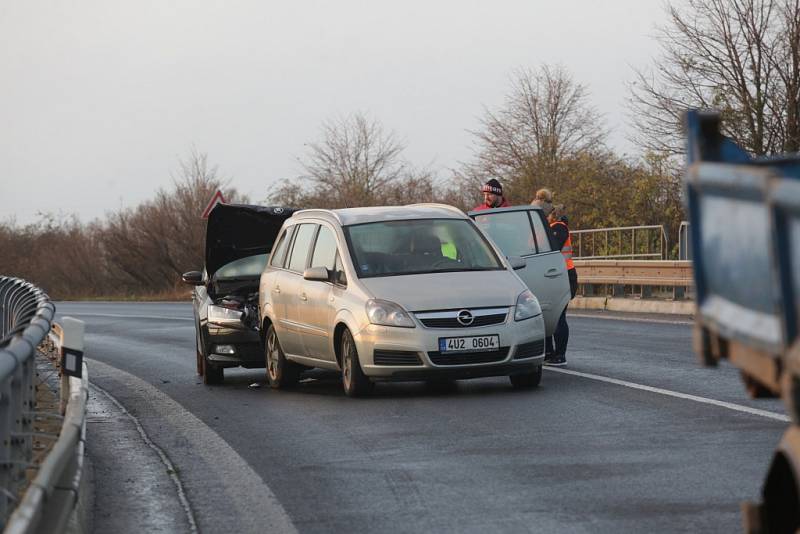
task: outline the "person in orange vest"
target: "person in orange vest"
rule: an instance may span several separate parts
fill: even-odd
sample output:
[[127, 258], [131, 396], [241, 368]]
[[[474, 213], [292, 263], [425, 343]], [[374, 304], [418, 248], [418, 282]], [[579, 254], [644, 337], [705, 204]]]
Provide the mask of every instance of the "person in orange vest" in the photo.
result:
[[503, 191], [502, 186], [497, 179], [492, 178], [485, 183], [481, 188], [484, 198], [484, 203], [475, 207], [472, 211], [479, 211], [501, 207], [508, 207], [510, 205], [503, 195]]
[[[556, 248], [560, 249], [566, 264], [572, 299], [577, 292], [578, 282], [577, 273], [572, 258], [572, 245], [565, 208], [563, 204], [554, 206], [548, 217]], [[566, 366], [566, 352], [569, 336], [569, 329], [566, 318], [566, 306], [559, 319], [554, 335], [546, 340], [546, 348], [545, 365]]]

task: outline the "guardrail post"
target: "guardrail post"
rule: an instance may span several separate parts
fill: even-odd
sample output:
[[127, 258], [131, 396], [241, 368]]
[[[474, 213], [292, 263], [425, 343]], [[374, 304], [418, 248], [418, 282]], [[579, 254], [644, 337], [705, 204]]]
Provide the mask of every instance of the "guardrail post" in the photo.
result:
[[621, 284], [613, 284], [612, 289], [612, 296], [618, 298], [623, 298], [625, 295], [625, 289], [624, 291], [625, 286]]
[[[11, 446], [11, 442], [13, 431], [13, 424], [11, 386], [11, 380], [5, 380], [0, 385], [0, 436], [2, 436], [2, 447], [0, 447], [0, 488], [11, 488], [11, 465], [12, 459]], [[7, 517], [9, 509], [13, 506], [8, 495], [4, 494], [0, 496], [0, 518]], [[0, 356], [13, 359], [12, 355], [0, 350]]]
[[15, 368], [11, 382], [11, 415], [12, 421], [9, 439], [11, 456], [9, 467], [10, 484], [6, 489], [16, 496], [21, 485], [24, 474], [24, 467], [28, 460], [25, 447], [26, 442], [24, 434], [25, 430], [22, 422], [24, 407], [24, 391], [23, 366], [18, 364]]
[[62, 321], [63, 335], [63, 339], [61, 349], [61, 366], [60, 411], [62, 415], [64, 414], [69, 400], [69, 377], [72, 376], [80, 377], [82, 372], [84, 344], [85, 324], [83, 321], [70, 317], [64, 317]]

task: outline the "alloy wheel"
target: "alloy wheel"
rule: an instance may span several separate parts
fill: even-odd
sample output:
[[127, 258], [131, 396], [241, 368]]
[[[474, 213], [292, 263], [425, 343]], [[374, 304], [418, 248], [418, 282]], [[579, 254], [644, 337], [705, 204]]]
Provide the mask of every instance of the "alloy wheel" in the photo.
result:
[[271, 380], [277, 380], [278, 354], [277, 337], [274, 330], [271, 330], [267, 342], [267, 371]]

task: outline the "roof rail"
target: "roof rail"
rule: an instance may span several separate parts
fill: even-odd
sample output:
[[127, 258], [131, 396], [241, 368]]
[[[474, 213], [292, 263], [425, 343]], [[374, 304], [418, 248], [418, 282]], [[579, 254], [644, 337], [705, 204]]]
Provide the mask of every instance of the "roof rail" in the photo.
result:
[[300, 210], [294, 213], [293, 216], [299, 218], [305, 215], [309, 215], [311, 216], [319, 214], [324, 214], [332, 217], [341, 224], [341, 220], [338, 214], [333, 210], [318, 208], [309, 208]]
[[464, 212], [460, 209], [454, 206], [448, 204], [440, 203], [436, 203], [430, 202], [432, 203], [416, 203], [407, 205], [407, 207], [434, 207], [447, 209], [451, 211], [457, 212], [458, 214], [466, 216]]

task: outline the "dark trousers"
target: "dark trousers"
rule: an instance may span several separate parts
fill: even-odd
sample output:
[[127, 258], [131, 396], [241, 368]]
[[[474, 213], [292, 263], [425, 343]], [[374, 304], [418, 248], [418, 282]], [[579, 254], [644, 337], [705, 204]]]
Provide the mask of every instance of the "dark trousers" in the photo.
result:
[[[567, 307], [565, 307], [559, 319], [553, 336], [546, 338], [546, 354], [566, 355], [566, 353], [569, 337], [569, 329], [566, 318]], [[576, 295], [578, 284], [577, 274], [574, 268], [567, 271], [570, 285], [571, 299]]]

